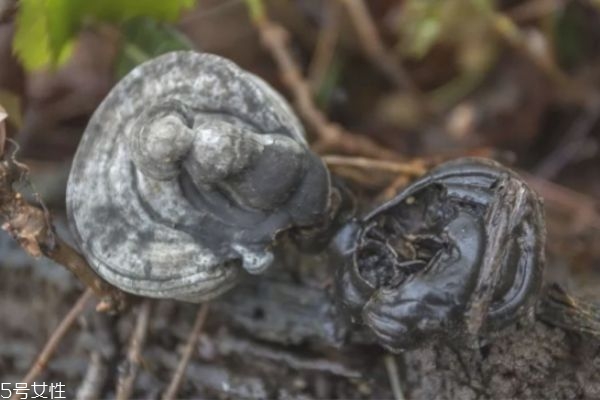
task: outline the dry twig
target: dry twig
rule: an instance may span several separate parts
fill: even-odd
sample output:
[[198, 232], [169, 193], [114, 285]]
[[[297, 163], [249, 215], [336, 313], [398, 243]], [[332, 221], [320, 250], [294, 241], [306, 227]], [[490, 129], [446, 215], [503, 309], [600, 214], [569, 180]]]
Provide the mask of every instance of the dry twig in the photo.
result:
[[99, 351], [95, 351], [90, 354], [90, 359], [87, 370], [77, 391], [76, 398], [79, 399], [86, 400], [99, 399], [101, 394], [102, 387], [107, 374], [107, 367], [104, 363], [102, 356]]
[[[60, 323], [46, 343], [44, 347], [36, 359], [28, 373], [19, 382], [31, 385], [44, 369], [55, 352], [60, 342], [65, 336], [73, 325], [76, 320], [85, 310], [87, 304], [93, 296], [93, 292], [88, 288], [80, 297]], [[12, 395], [12, 400], [19, 399], [19, 394]]]
[[341, 23], [340, 13], [341, 9], [339, 2], [331, 1], [324, 3], [326, 10], [326, 20], [322, 25], [320, 30], [315, 48], [314, 54], [309, 67], [308, 79], [314, 93], [316, 93], [322, 85], [326, 75], [331, 65], [332, 60], [335, 53], [335, 48], [338, 42]]
[[357, 32], [363, 51], [374, 65], [381, 71], [396, 85], [398, 89], [404, 89], [410, 91], [418, 100], [423, 101], [423, 95], [412, 80], [403, 66], [400, 62], [391, 52], [387, 50], [379, 35], [375, 24], [364, 1], [365, 0], [337, 0], [344, 5]]
[[183, 354], [170, 383], [162, 398], [164, 400], [174, 400], [181, 384], [188, 364], [193, 354], [194, 350], [208, 313], [209, 307], [206, 303], [199, 308], [192, 330], [189, 335]]
[[301, 117], [315, 132], [318, 136], [318, 142], [312, 147], [320, 153], [334, 149], [350, 154], [368, 156], [376, 158], [398, 158], [397, 154], [375, 143], [367, 137], [350, 133], [345, 130], [339, 125], [331, 122], [326, 117], [316, 106], [313, 100], [311, 88], [303, 76], [300, 68], [288, 48], [288, 33], [283, 27], [270, 21], [259, 2], [247, 0], [252, 13], [254, 23], [259, 33], [262, 44], [269, 52], [275, 61], [280, 72], [284, 83], [292, 93], [294, 103]]
[[552, 58], [546, 56], [546, 54], [541, 54], [530, 45], [521, 29], [507, 14], [488, 7], [487, 3], [471, 0], [472, 4], [480, 10], [482, 17], [487, 18], [496, 34], [504, 41], [513, 48], [525, 56], [559, 87], [573, 93], [574, 96], [578, 97], [577, 92], [581, 91], [581, 88], [574, 84], [570, 77], [564, 73]]
[[405, 175], [399, 175], [376, 197], [380, 201], [387, 201], [394, 197], [398, 192], [410, 182], [409, 177]]
[[380, 201], [386, 201], [396, 195], [400, 189], [414, 179], [419, 177], [440, 163], [459, 157], [481, 157], [495, 159], [503, 159], [506, 155], [493, 149], [481, 147], [458, 152], [451, 152], [429, 156], [397, 161], [337, 155], [326, 155], [321, 157], [328, 167], [336, 175], [357, 184], [366, 189], [379, 190], [380, 194], [375, 197]]
[[335, 155], [326, 155], [321, 158], [328, 166], [335, 168], [336, 166], [355, 167], [363, 169], [383, 171], [388, 172], [413, 176], [419, 176], [423, 174], [427, 171], [427, 166], [423, 159], [419, 159], [403, 162], [390, 161], [357, 157], [351, 157]]
[[130, 398], [133, 391], [133, 387], [141, 361], [141, 351], [145, 342], [147, 334], [151, 309], [151, 301], [147, 299], [141, 304], [133, 333], [130, 339], [125, 365], [120, 374], [117, 385], [116, 396], [116, 400], [126, 400]]
[[507, 11], [507, 15], [516, 22], [520, 23], [529, 22], [549, 15], [564, 7], [566, 3], [564, 0], [534, 0], [526, 2], [520, 3], [514, 7]]
[[326, 155], [321, 158], [331, 171], [337, 176], [357, 184], [362, 188], [374, 190], [382, 190], [386, 193], [398, 188], [399, 181], [406, 183], [426, 173], [430, 165], [425, 159], [416, 159], [404, 161], [392, 161], [367, 158], [336, 155]]
[[597, 200], [586, 195], [549, 181], [521, 171], [519, 173], [526, 178], [527, 181], [533, 188], [537, 192], [544, 198], [546, 204], [560, 209], [573, 216], [572, 231], [579, 231], [585, 227], [592, 227], [600, 231], [600, 215], [597, 210], [598, 202]]
[[[98, 311], [119, 311], [125, 308], [128, 296], [123, 292], [100, 278], [79, 253], [65, 242], [55, 233], [50, 214], [41, 201], [39, 206], [32, 205], [18, 192], [14, 188], [15, 184], [27, 180], [28, 168], [23, 164], [16, 161], [14, 154], [10, 156], [0, 153], [0, 221], [2, 221], [2, 228], [14, 237], [25, 251], [32, 256], [37, 258], [43, 255], [66, 267], [74, 274], [101, 299], [97, 307]], [[0, 131], [4, 130], [3, 123], [0, 121]], [[1, 142], [0, 150], [4, 149], [4, 141]], [[4, 138], [0, 135], [0, 140]]]
[[564, 135], [557, 147], [541, 161], [535, 169], [535, 174], [541, 177], [549, 180], [553, 179], [573, 160], [586, 144], [588, 136], [593, 129], [600, 117], [600, 101], [597, 99], [592, 99]]

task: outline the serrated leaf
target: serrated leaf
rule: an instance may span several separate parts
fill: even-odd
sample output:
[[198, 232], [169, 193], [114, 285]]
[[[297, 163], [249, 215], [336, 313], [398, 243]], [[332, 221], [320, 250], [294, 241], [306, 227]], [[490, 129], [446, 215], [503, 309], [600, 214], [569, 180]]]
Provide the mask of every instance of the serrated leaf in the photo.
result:
[[162, 21], [174, 21], [183, 9], [191, 7], [196, 0], [174, 0], [166, 1], [144, 0], [21, 0], [16, 22], [17, 28], [13, 42], [13, 49], [28, 71], [49, 66], [59, 65], [61, 61], [68, 59], [70, 45], [83, 25], [90, 22], [100, 22], [121, 23], [136, 17], [144, 16], [149, 17]]
[[[48, 43], [52, 58], [52, 62], [57, 63], [63, 51], [63, 46], [71, 40], [79, 27], [79, 21], [77, 17], [81, 12], [80, 8], [81, 0], [37, 0], [38, 3], [45, 3], [47, 23], [47, 27]], [[24, 0], [28, 2], [33, 0]]]
[[48, 19], [46, 13], [46, 1], [42, 0], [37, 1], [27, 0], [22, 0], [19, 9], [16, 19], [17, 28], [13, 42], [13, 49], [27, 70], [38, 69], [49, 63], [51, 59], [48, 30]]

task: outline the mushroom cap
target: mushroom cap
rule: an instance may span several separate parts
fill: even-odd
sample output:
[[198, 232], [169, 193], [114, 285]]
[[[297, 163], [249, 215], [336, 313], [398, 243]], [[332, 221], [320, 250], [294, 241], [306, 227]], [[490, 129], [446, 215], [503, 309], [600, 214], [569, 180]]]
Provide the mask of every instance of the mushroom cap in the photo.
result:
[[366, 325], [382, 345], [392, 351], [404, 350], [439, 337], [462, 340], [504, 327], [530, 310], [541, 288], [544, 263], [545, 230], [542, 203], [538, 196], [512, 171], [491, 160], [472, 158], [464, 158], [442, 164], [403, 190], [394, 198], [372, 211], [353, 226], [339, 242], [342, 262], [338, 271], [337, 292], [341, 307], [353, 321]]
[[311, 226], [321, 221], [328, 207], [330, 185], [328, 172], [319, 158], [308, 149], [302, 127], [284, 99], [259, 78], [218, 56], [188, 51], [167, 53], [138, 66], [118, 83], [93, 114], [76, 152], [67, 188], [67, 212], [71, 230], [79, 247], [90, 264], [104, 279], [127, 292], [150, 297], [200, 301], [213, 297], [232, 287], [243, 269], [256, 274], [269, 266], [273, 258], [270, 248], [277, 234], [293, 227]]

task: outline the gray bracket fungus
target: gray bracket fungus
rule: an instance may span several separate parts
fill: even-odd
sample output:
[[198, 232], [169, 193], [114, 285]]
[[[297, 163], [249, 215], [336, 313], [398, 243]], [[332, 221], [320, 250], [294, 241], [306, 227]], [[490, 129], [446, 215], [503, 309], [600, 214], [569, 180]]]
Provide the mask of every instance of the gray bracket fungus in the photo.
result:
[[534, 192], [513, 172], [490, 160], [465, 158], [443, 164], [409, 186], [393, 199], [371, 212], [365, 217], [347, 225], [333, 242], [340, 263], [336, 281], [336, 297], [343, 314], [353, 323], [366, 326], [382, 345], [393, 352], [411, 348], [433, 339], [459, 340], [470, 344], [480, 336], [500, 329], [530, 311], [541, 288], [544, 259], [545, 228], [542, 202]]
[[321, 160], [308, 149], [302, 127], [284, 99], [259, 78], [218, 56], [193, 52], [172, 52], [140, 65], [121, 80], [103, 101], [90, 120], [74, 159], [67, 189], [67, 209], [71, 227], [80, 248], [93, 268], [106, 280], [127, 292], [150, 297], [200, 301], [216, 296], [233, 286], [242, 268], [251, 273], [261, 273], [272, 261], [271, 245], [277, 234], [290, 228], [318, 225], [327, 213], [330, 191], [329, 175]]

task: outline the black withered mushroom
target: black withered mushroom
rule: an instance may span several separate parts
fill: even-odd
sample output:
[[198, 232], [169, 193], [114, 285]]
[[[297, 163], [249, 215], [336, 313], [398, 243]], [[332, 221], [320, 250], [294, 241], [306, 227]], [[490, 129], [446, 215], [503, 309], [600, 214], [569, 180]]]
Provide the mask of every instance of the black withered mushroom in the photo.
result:
[[242, 268], [251, 273], [261, 273], [272, 261], [271, 244], [277, 234], [292, 227], [308, 227], [321, 223], [328, 210], [330, 191], [329, 175], [321, 160], [308, 149], [302, 127], [283, 98], [259, 78], [218, 56], [193, 52], [173, 52], [147, 62], [135, 69], [116, 85], [91, 118], [74, 160], [67, 190], [67, 205], [71, 228], [78, 245], [93, 268], [106, 280], [125, 291], [143, 296], [199, 301], [218, 295], [232, 286]]
[[336, 294], [342, 310], [356, 323], [365, 325], [383, 346], [393, 351], [410, 348], [435, 338], [454, 339], [475, 338], [503, 327], [531, 310], [542, 283], [545, 233], [542, 203], [536, 194], [514, 173], [493, 161], [468, 158], [445, 163], [409, 186], [391, 200], [340, 232], [335, 243], [336, 252], [341, 257], [337, 280]]

